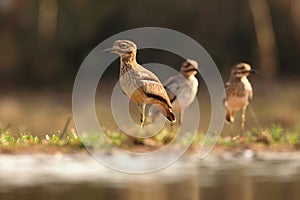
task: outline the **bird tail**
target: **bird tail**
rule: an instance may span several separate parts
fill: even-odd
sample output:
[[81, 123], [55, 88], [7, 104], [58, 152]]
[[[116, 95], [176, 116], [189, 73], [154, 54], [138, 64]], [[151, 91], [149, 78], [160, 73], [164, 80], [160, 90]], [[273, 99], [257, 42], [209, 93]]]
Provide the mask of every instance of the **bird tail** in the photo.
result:
[[169, 121], [173, 127], [174, 124], [175, 125], [176, 122], [176, 118], [171, 108], [170, 107], [167, 111], [167, 114], [165, 116]]
[[175, 115], [172, 110], [171, 108], [164, 104], [159, 104], [154, 107], [150, 108], [149, 114], [152, 120], [153, 123], [157, 118], [159, 116], [159, 112], [162, 113], [171, 124], [172, 126], [175, 125], [176, 121], [176, 119]]
[[234, 117], [232, 113], [228, 111], [226, 111], [226, 115], [225, 118], [228, 123], [233, 123], [234, 121]]

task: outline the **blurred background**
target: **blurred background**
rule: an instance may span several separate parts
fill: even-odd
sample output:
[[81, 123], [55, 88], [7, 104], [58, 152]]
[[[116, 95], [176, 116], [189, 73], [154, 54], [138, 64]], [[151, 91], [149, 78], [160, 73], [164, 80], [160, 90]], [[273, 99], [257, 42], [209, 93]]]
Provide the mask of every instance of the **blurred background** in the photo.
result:
[[[246, 129], [269, 127], [273, 124], [279, 124], [285, 129], [300, 135], [300, 65], [300, 0], [152, 0], [148, 1], [132, 0], [121, 1], [105, 0], [0, 0], [0, 129], [10, 129], [15, 134], [26, 131], [44, 137], [57, 131], [63, 129], [68, 117], [72, 116], [72, 87], [79, 67], [91, 50], [108, 37], [129, 29], [148, 26], [169, 28], [183, 33], [193, 38], [205, 48], [217, 65], [226, 82], [232, 65], [241, 61], [247, 62], [259, 71], [258, 75], [249, 77], [254, 89], [254, 97], [247, 115]], [[246, 146], [242, 145], [236, 152], [211, 155], [201, 161], [194, 157], [177, 161], [174, 165], [155, 174], [139, 175], [135, 176], [114, 171], [101, 165], [89, 156], [63, 154], [59, 152], [48, 156], [43, 154], [29, 155], [24, 154], [11, 156], [4, 154], [0, 156], [0, 199], [80, 199], [84, 198], [111, 199], [213, 199], [247, 199], [300, 200], [300, 161], [299, 152], [282, 153], [261, 150], [262, 156], [258, 155]], [[115, 60], [101, 81], [97, 96], [97, 113], [102, 125], [116, 130], [110, 111], [110, 96], [112, 88], [118, 79], [119, 61]], [[141, 50], [138, 54], [138, 62], [143, 63], [151, 63], [155, 62], [169, 65], [178, 70], [183, 60], [166, 52], [151, 50]], [[197, 75], [200, 81], [198, 97], [201, 113], [199, 132], [205, 132], [210, 119], [210, 99], [201, 75]], [[230, 133], [230, 129], [226, 124], [222, 135]], [[238, 131], [240, 118], [238, 117], [234, 127]], [[74, 128], [73, 122], [68, 128]], [[114, 154], [106, 156], [114, 158]], [[199, 64], [201, 71], [201, 60]]]
[[[188, 35], [201, 44], [209, 53], [221, 71], [224, 81], [228, 79], [231, 66], [237, 62], [242, 61], [248, 62], [260, 72], [258, 76], [252, 77], [255, 93], [253, 108], [260, 124], [265, 125], [272, 123], [279, 123], [288, 128], [299, 130], [300, 98], [299, 86], [300, 20], [300, 0], [250, 0], [246, 1], [232, 0], [221, 1], [215, 0], [208, 1], [200, 0], [170, 0], [160, 1], [156, 0], [141, 2], [137, 0], [120, 1], [104, 0], [29, 0], [25, 1], [11, 0], [0, 0], [0, 122], [3, 127], [10, 123], [16, 129], [28, 129], [35, 133], [41, 134], [56, 131], [62, 128], [67, 118], [72, 115], [71, 108], [71, 101], [72, 87], [78, 70], [83, 60], [92, 49], [106, 38], [125, 30], [140, 27], [151, 26], [162, 27], [176, 30]], [[166, 63], [178, 70], [181, 64], [181, 59], [168, 59], [168, 55], [155, 55], [150, 51], [145, 53], [141, 51], [138, 55], [139, 63], [154, 62]], [[116, 81], [118, 77], [118, 62], [116, 61], [111, 71], [107, 72], [108, 80]], [[199, 98], [208, 97], [203, 83], [200, 89]], [[250, 122], [249, 127], [258, 125]], [[208, 99], [199, 102], [206, 104]]]

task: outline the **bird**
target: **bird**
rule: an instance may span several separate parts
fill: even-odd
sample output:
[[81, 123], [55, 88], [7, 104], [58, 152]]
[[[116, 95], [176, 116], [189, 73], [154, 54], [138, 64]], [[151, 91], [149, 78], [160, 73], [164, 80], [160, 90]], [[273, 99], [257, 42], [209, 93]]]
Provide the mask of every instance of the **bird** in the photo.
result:
[[250, 65], [246, 63], [241, 62], [236, 64], [232, 67], [229, 80], [225, 85], [225, 90], [226, 96], [224, 101], [226, 112], [225, 118], [227, 122], [231, 124], [233, 123], [235, 119], [235, 115], [237, 111], [242, 110], [241, 123], [241, 130], [244, 131], [245, 127], [245, 119], [246, 109], [253, 97], [253, 91], [252, 86], [247, 77], [252, 73], [257, 73], [257, 71], [252, 69]]
[[137, 47], [135, 43], [129, 40], [116, 40], [111, 48], [103, 50], [105, 51], [109, 51], [116, 54], [120, 56], [120, 70], [119, 79], [121, 88], [124, 93], [137, 105], [140, 112], [140, 122], [141, 130], [145, 124], [145, 109], [147, 104], [154, 105], [165, 117], [173, 126], [176, 122], [176, 118], [172, 110], [172, 105], [165, 89], [160, 81], [156, 75], [136, 62]]
[[[183, 119], [183, 113], [186, 108], [193, 102], [196, 96], [198, 89], [198, 81], [195, 76], [198, 71], [198, 65], [197, 61], [191, 59], [187, 59], [182, 65], [180, 70], [180, 74], [171, 77], [166, 80], [163, 84], [166, 89], [168, 95], [172, 104], [174, 113], [180, 114], [178, 122], [180, 126]], [[159, 117], [159, 111], [154, 107], [149, 108], [149, 115], [153, 123]]]

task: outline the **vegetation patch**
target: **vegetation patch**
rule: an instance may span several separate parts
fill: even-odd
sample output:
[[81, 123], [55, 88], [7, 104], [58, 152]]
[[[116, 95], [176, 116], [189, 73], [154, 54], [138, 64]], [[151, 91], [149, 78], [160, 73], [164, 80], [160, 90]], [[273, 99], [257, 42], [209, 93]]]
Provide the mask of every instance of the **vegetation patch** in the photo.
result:
[[[151, 138], [143, 139], [137, 139], [127, 135], [118, 130], [114, 132], [106, 130], [101, 134], [97, 133], [94, 134], [80, 135], [73, 129], [68, 132], [66, 127], [61, 131], [59, 131], [54, 134], [46, 134], [42, 137], [34, 135], [29, 132], [23, 132], [15, 134], [10, 132], [9, 130], [0, 129], [0, 152], [5, 153], [54, 153], [58, 152], [67, 153], [79, 153], [86, 152], [85, 147], [107, 150], [113, 146], [127, 150], [138, 152], [144, 152], [158, 149], [169, 143], [172, 139], [165, 129], [159, 134]], [[278, 124], [272, 124], [271, 126], [265, 129], [255, 129], [236, 136], [221, 136], [218, 140], [215, 148], [225, 148], [231, 150], [242, 148], [247, 148], [256, 150], [295, 151], [300, 148], [300, 136], [298, 132], [294, 131], [288, 131]], [[184, 138], [181, 145], [185, 145], [192, 142], [189, 152], [193, 152], [198, 151], [204, 141], [205, 137], [204, 133], [199, 133], [193, 138]], [[213, 141], [205, 141], [209, 143]]]

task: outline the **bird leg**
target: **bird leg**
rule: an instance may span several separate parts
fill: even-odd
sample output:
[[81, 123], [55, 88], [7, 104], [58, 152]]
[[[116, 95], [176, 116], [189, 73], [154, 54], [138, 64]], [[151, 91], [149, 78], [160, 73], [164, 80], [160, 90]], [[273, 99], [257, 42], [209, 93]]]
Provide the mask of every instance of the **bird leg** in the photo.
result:
[[234, 121], [235, 111], [230, 110], [226, 109], [226, 122], [229, 123], [230, 127], [230, 136], [234, 138], [235, 138], [234, 129]]
[[233, 137], [234, 137], [234, 123], [230, 123], [230, 136]]
[[178, 115], [179, 122], [178, 120], [178, 124], [180, 127], [183, 121], [183, 111], [181, 112], [179, 112], [179, 117]]
[[140, 110], [141, 118], [140, 119], [141, 125], [140, 123], [141, 128], [141, 132], [143, 128], [145, 123], [145, 112], [146, 104], [141, 104], [139, 108]]
[[242, 110], [241, 123], [241, 131], [244, 132], [245, 128], [245, 120], [246, 108], [245, 106]]

